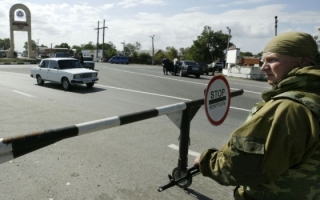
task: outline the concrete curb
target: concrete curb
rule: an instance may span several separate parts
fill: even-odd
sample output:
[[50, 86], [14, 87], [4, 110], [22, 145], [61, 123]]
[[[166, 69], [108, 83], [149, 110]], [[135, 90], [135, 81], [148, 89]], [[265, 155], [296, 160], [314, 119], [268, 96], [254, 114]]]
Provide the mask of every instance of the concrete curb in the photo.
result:
[[40, 64], [36, 62], [0, 62], [0, 65], [25, 65], [36, 64]]

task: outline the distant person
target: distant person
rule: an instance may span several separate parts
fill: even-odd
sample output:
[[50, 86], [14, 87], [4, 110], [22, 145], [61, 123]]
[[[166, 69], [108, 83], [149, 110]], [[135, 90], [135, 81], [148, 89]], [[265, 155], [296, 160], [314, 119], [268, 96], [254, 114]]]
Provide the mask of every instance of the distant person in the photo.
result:
[[84, 63], [83, 53], [80, 53], [79, 56], [79, 61], [82, 66]]
[[195, 159], [194, 164], [198, 165], [203, 176], [209, 177], [222, 185], [229, 186], [234, 186], [234, 200], [295, 200], [320, 199], [320, 92], [320, 55], [317, 44], [310, 34], [299, 32], [286, 32], [272, 38], [266, 45], [263, 52], [263, 64], [261, 68], [265, 75], [267, 82], [271, 85], [271, 89], [262, 93], [262, 101], [254, 106], [246, 121], [233, 132], [228, 142], [220, 149], [211, 148], [205, 151]]
[[163, 69], [163, 71], [164, 75], [168, 75], [168, 70], [167, 72], [169, 65], [168, 67], [169, 63], [169, 61], [165, 56], [162, 61]]
[[179, 64], [179, 59], [178, 58], [174, 58], [173, 62], [174, 68], [174, 75], [176, 75], [178, 66]]

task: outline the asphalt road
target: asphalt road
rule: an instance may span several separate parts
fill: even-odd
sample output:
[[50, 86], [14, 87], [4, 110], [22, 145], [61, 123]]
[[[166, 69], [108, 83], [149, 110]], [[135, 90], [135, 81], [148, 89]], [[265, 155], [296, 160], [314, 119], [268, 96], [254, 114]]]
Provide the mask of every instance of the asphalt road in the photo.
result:
[[[0, 199], [68, 200], [73, 199], [99, 200], [124, 199], [136, 200], [145, 199], [217, 199], [226, 200], [232, 199], [233, 186], [228, 187], [219, 185], [215, 182], [200, 175], [194, 177], [192, 185], [186, 190], [174, 187], [159, 193], [157, 189], [168, 182], [167, 176], [177, 165], [178, 160], [179, 130], [166, 115], [64, 140], [0, 165], [1, 171], [0, 177], [1, 187]], [[181, 102], [203, 98], [203, 92], [212, 76], [203, 76], [199, 79], [194, 77], [164, 76], [161, 67], [157, 66], [135, 65], [113, 65], [105, 63], [96, 63], [96, 69], [99, 73], [99, 81], [92, 89], [88, 89], [84, 86], [76, 86], [70, 91], [64, 91], [60, 85], [46, 82], [44, 86], [38, 86], [35, 79], [30, 77], [30, 68], [35, 65], [0, 65], [0, 138], [4, 138], [33, 132], [59, 128], [114, 116], [118, 116]], [[270, 88], [266, 82], [241, 79], [227, 77], [231, 90], [241, 89], [245, 91], [243, 95], [232, 99], [229, 113], [224, 123], [219, 126], [213, 126], [208, 122], [203, 105], [191, 122], [190, 133], [190, 154], [188, 158], [189, 167], [193, 165], [194, 155], [202, 152], [211, 147], [219, 148], [227, 141], [230, 135], [246, 118], [253, 105], [261, 100], [261, 92]]]

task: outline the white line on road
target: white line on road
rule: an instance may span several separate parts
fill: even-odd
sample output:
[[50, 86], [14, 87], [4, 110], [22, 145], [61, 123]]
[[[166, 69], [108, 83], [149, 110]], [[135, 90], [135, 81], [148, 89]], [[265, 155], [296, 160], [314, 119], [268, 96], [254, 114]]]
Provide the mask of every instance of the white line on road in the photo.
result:
[[127, 91], [138, 93], [151, 95], [156, 96], [158, 96], [170, 98], [177, 99], [185, 101], [190, 101], [192, 100], [188, 99], [177, 97], [172, 96], [164, 95], [153, 93], [139, 91], [133, 90], [122, 88], [108, 86], [97, 84], [95, 85], [102, 87], [115, 89]]
[[[100, 87], [116, 89], [120, 90], [133, 92], [138, 93], [151, 95], [164, 97], [176, 99], [186, 101], [191, 101], [191, 99], [187, 99], [178, 97], [171, 96], [158, 94], [154, 93], [151, 93], [139, 91], [133, 90], [122, 88], [120, 88], [108, 86], [97, 84], [95, 85]], [[231, 107], [229, 108], [243, 111], [251, 112], [251, 110], [240, 108], [235, 107]], [[34, 97], [34, 96], [24, 93], [17, 91], [14, 92], [30, 97]], [[3, 72], [5, 73], [21, 75], [25, 75], [26, 74], [17, 73], [7, 72]], [[189, 83], [193, 83], [195, 82], [191, 82]], [[129, 72], [132, 73], [134, 72]], [[152, 76], [154, 75], [149, 75]], [[187, 82], [189, 81], [184, 81]], [[175, 78], [174, 80], [176, 80]]]
[[[159, 78], [168, 79], [176, 81], [190, 83], [194, 84], [203, 85], [207, 86], [208, 84], [201, 83], [189, 81], [177, 79], [165, 77], [162, 76], [152, 75], [141, 73], [128, 71], [124, 70], [116, 69], [108, 67], [103, 67], [105, 68], [114, 70], [119, 71], [135, 74], [147, 76]], [[257, 94], [261, 94], [261, 92], [250, 91], [248, 90], [244, 90], [244, 92], [252, 93]], [[232, 90], [240, 90], [237, 88], [229, 88]], [[251, 84], [250, 86], [252, 86]]]
[[28, 97], [33, 97], [35, 96], [25, 93], [15, 90], [11, 90], [14, 92]]
[[[196, 156], [200, 155], [200, 153], [190, 150], [188, 150], [188, 154], [196, 157]], [[175, 150], [179, 150], [179, 146], [172, 144], [168, 145], [169, 148], [171, 148]]]

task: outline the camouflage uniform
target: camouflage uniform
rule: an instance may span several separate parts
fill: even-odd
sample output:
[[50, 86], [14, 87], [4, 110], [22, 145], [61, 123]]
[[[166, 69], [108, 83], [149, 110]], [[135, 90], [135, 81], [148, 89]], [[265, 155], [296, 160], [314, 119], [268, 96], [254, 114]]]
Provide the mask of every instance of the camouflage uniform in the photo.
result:
[[211, 149], [204, 152], [200, 158], [200, 170], [203, 175], [211, 178], [223, 185], [231, 185], [235, 186], [242, 185], [235, 192], [235, 199], [320, 199], [320, 149], [319, 140], [320, 130], [319, 126], [320, 112], [320, 66], [309, 66], [292, 70], [285, 79], [281, 81], [270, 90], [262, 94], [263, 102], [259, 103], [253, 108], [251, 113], [247, 120], [243, 125], [233, 132], [229, 142], [219, 150]]

